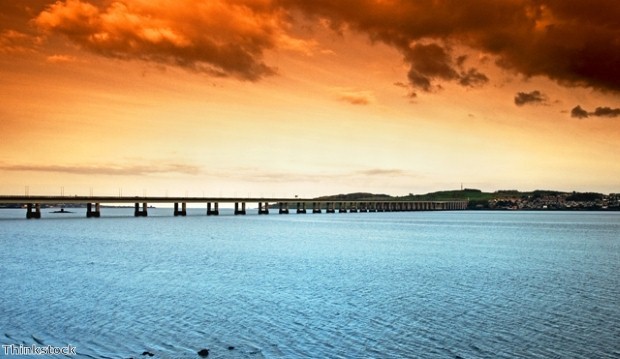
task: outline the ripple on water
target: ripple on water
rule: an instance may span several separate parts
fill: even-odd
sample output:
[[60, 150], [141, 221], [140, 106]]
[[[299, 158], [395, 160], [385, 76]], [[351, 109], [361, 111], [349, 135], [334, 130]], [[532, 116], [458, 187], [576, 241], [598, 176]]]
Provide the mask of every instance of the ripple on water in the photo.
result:
[[620, 217], [565, 214], [437, 212], [433, 213], [401, 213], [342, 216], [197, 217], [109, 218], [93, 221], [80, 219], [24, 221], [3, 220], [0, 245], [6, 252], [0, 265], [0, 327], [3, 331], [2, 343], [76, 345], [81, 358], [138, 358], [145, 350], [155, 354], [154, 358], [196, 358], [198, 349], [209, 348], [212, 358], [264, 358], [297, 357], [362, 358], [375, 357], [418, 358], [620, 358], [616, 341], [620, 336], [620, 310], [616, 299], [620, 297], [620, 245], [616, 234], [620, 232]]

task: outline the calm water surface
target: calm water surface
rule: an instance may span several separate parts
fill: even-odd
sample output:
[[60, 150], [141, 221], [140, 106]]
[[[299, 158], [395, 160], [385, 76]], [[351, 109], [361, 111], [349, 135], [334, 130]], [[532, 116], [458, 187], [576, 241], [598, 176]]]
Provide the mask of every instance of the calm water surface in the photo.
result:
[[148, 218], [133, 218], [131, 209], [103, 209], [100, 219], [86, 219], [81, 208], [75, 214], [55, 215], [44, 209], [42, 220], [25, 220], [23, 210], [0, 210], [0, 344], [76, 345], [79, 358], [142, 358], [144, 350], [155, 354], [154, 358], [197, 358], [198, 349], [210, 348], [210, 358], [620, 358], [620, 213], [583, 212], [432, 212], [234, 216], [205, 217], [204, 210], [190, 210], [189, 217], [172, 217], [170, 209], [151, 210]]

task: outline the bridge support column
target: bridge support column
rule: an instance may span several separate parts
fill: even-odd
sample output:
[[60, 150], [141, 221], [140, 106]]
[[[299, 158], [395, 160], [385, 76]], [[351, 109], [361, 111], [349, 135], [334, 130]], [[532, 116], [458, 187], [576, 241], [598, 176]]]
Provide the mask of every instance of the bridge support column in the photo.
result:
[[362, 203], [359, 203], [359, 212], [368, 212], [367, 205], [368, 204], [364, 202], [360, 202]]
[[206, 215], [209, 216], [215, 215], [219, 215], [219, 204], [218, 202], [214, 202], [212, 208], [212, 204], [213, 203], [209, 202], [207, 204], [207, 211]]
[[326, 205], [326, 213], [335, 213], [335, 206], [333, 202], [328, 202]]
[[347, 212], [346, 208], [346, 204], [343, 202], [339, 202], [338, 205], [338, 212], [341, 213], [345, 213]]
[[295, 211], [299, 214], [305, 214], [306, 212], [306, 204], [304, 201], [303, 203], [299, 202], [297, 204], [297, 211]]
[[29, 219], [40, 219], [41, 217], [40, 204], [36, 203], [37, 204], [28, 203], [26, 206], [27, 211], [26, 214], [26, 218]]
[[321, 207], [321, 203], [313, 202], [313, 208], [312, 213], [322, 213]]
[[186, 204], [185, 202], [181, 203], [181, 208], [179, 211], [179, 203], [174, 202], [174, 216], [186, 216], [187, 212], [186, 208]]
[[280, 202], [279, 205], [279, 214], [289, 214], [289, 203], [287, 202]]
[[357, 213], [358, 211], [358, 209], [356, 203], [352, 202], [349, 205], [349, 213]]
[[268, 203], [269, 202], [258, 202], [258, 214], [261, 215], [265, 214], [269, 214]]
[[147, 203], [145, 202], [143, 203], [142, 204], [142, 209], [140, 209], [140, 203], [135, 203], [135, 207], [134, 216], [137, 217], [146, 217], [148, 216], [147, 207]]
[[245, 202], [235, 202], [235, 207], [234, 214], [237, 215], [246, 215]]
[[99, 203], [95, 203], [94, 210], [93, 209], [93, 204], [91, 203], [87, 203], [86, 217], [89, 218], [96, 217], [94, 218], [99, 218], [100, 216], [100, 205]]

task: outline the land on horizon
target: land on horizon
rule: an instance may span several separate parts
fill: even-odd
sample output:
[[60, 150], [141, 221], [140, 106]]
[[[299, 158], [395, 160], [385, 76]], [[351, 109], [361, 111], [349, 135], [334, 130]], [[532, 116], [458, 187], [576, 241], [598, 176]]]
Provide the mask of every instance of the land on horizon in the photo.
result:
[[499, 209], [514, 210], [518, 209], [527, 210], [545, 209], [566, 210], [620, 210], [620, 194], [605, 194], [593, 192], [566, 192], [551, 190], [520, 191], [516, 190], [500, 190], [493, 192], [484, 192], [478, 189], [465, 188], [461, 190], [449, 190], [433, 192], [425, 194], [411, 194], [404, 196], [392, 196], [384, 194], [356, 193], [319, 197], [320, 199], [351, 200], [379, 199], [394, 200], [444, 201], [455, 200], [469, 200], [468, 209]]

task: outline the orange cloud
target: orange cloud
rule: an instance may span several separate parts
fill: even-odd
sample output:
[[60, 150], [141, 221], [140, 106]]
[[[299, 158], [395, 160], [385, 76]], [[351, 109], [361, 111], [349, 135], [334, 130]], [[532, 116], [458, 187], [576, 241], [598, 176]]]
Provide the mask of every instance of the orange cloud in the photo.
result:
[[340, 90], [338, 94], [338, 99], [342, 101], [347, 102], [354, 105], [367, 105], [374, 101], [374, 97], [372, 93], [368, 91], [350, 90]]
[[158, 174], [175, 173], [193, 175], [197, 175], [201, 173], [202, 169], [195, 165], [179, 163], [162, 163], [153, 161], [152, 163], [144, 164], [113, 164], [92, 166], [86, 165], [27, 165], [5, 164], [0, 163], [0, 170], [8, 171], [33, 172], [62, 173], [80, 175], [138, 175], [142, 176]]
[[[139, 59], [178, 66], [218, 76], [228, 76], [254, 81], [276, 73], [276, 68], [264, 62], [264, 52], [273, 49], [285, 49], [309, 54], [318, 49], [318, 43], [294, 36], [295, 17], [302, 13], [317, 24], [327, 24], [335, 30], [352, 29], [399, 50], [409, 67], [407, 75], [410, 87], [426, 91], [438, 90], [443, 82], [452, 82], [465, 87], [483, 86], [492, 80], [478, 68], [487, 58], [495, 59], [497, 65], [527, 77], [544, 76], [566, 86], [580, 86], [620, 92], [620, 22], [620, 8], [615, 0], [570, 1], [562, 0], [515, 0], [505, 1], [483, 0], [453, 1], [419, 0], [214, 0], [198, 2], [187, 0], [64, 0], [50, 5], [35, 18], [38, 27], [51, 33], [62, 34], [88, 50], [110, 57], [126, 59]], [[476, 50], [482, 57], [469, 62], [463, 51]], [[11, 43], [5, 33], [2, 44]]]
[[34, 46], [36, 42], [36, 38], [33, 37], [21, 32], [13, 30], [6, 30], [1, 32], [0, 33], [0, 53], [23, 53], [32, 52]]
[[36, 25], [49, 32], [62, 34], [85, 48], [105, 56], [126, 59], [139, 59], [180, 66], [218, 76], [232, 76], [240, 79], [253, 81], [275, 73], [275, 69], [261, 61], [265, 50], [279, 47], [306, 52], [312, 45], [289, 35], [285, 29], [289, 26], [285, 12], [270, 5], [269, 0], [236, 0], [232, 1], [214, 0], [206, 2], [159, 0], [141, 0], [129, 2], [109, 1], [103, 6], [80, 0], [67, 0], [50, 6], [36, 18]]
[[52, 63], [68, 63], [77, 61], [77, 58], [69, 55], [56, 54], [47, 57], [46, 61]]

